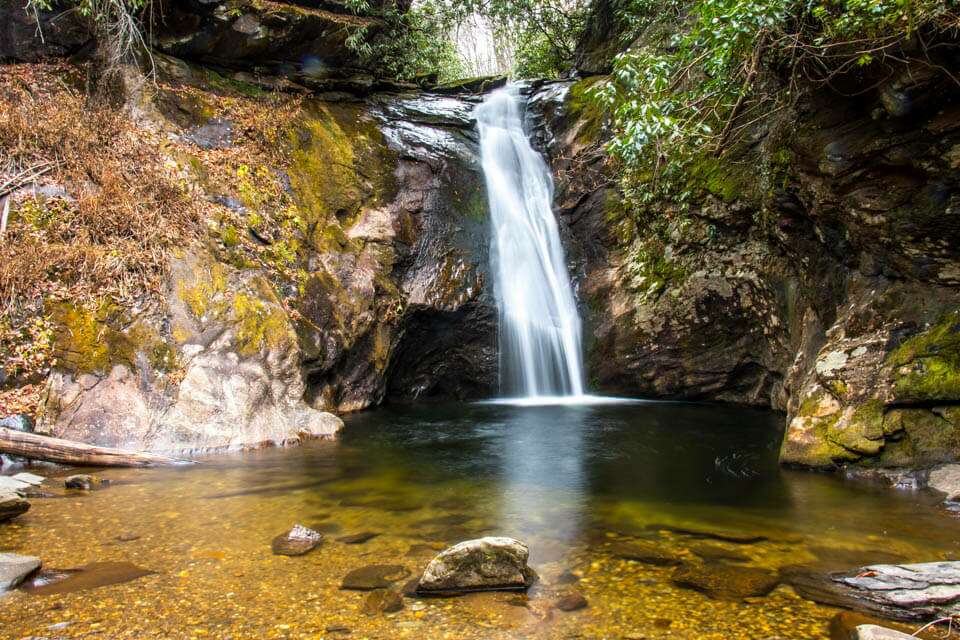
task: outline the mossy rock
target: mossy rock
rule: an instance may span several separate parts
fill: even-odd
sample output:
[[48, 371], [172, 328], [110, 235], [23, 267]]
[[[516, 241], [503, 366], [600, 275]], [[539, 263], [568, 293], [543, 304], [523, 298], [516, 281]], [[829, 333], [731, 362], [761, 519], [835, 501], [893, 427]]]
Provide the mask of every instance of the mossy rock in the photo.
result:
[[316, 102], [306, 105], [304, 119], [287, 133], [291, 152], [291, 162], [288, 172], [292, 189], [296, 195], [307, 227], [316, 230], [311, 239], [317, 250], [343, 250], [348, 244], [344, 229], [354, 223], [364, 208], [382, 206], [394, 198], [396, 191], [394, 172], [396, 161], [395, 154], [389, 150], [375, 121], [357, 106], [327, 105]]
[[898, 402], [917, 402], [960, 401], [960, 312], [955, 311], [945, 315], [931, 328], [905, 341], [886, 358], [892, 370], [894, 392]]
[[116, 365], [124, 365], [133, 368], [137, 367], [142, 357], [156, 371], [173, 371], [180, 367], [179, 353], [164, 340], [156, 329], [142, 320], [132, 321], [127, 313], [117, 305], [107, 300], [101, 300], [88, 307], [66, 302], [55, 304], [48, 311], [52, 321], [57, 327], [54, 349], [59, 368], [76, 374], [89, 373], [105, 375]]

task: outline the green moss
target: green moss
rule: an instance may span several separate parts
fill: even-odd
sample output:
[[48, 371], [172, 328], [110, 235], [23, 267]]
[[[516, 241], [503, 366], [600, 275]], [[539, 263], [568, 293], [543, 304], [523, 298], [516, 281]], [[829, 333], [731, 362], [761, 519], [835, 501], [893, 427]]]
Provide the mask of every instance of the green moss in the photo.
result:
[[291, 330], [287, 316], [281, 306], [274, 304], [265, 304], [261, 299], [243, 294], [237, 294], [232, 301], [232, 319], [236, 327], [236, 341], [238, 352], [244, 356], [252, 356], [264, 349], [275, 349], [291, 342]]
[[829, 384], [831, 390], [836, 396], [841, 397], [845, 395], [849, 389], [848, 385], [842, 380], [836, 379], [830, 381]]
[[[219, 263], [206, 263], [198, 262], [193, 268], [190, 280], [182, 279], [176, 283], [177, 295], [187, 306], [195, 318], [202, 321], [207, 317], [209, 313], [218, 311], [217, 297], [227, 293], [227, 276], [225, 267]], [[212, 313], [214, 318], [218, 313]]]
[[136, 366], [138, 354], [143, 354], [156, 371], [172, 371], [180, 366], [179, 357], [175, 349], [165, 342], [153, 327], [141, 321], [131, 323], [123, 310], [109, 301], [103, 300], [90, 308], [68, 303], [59, 303], [50, 310], [51, 319], [57, 327], [54, 350], [60, 367], [73, 373], [93, 373], [105, 375], [116, 365]]
[[577, 142], [588, 145], [599, 141], [604, 132], [604, 124], [606, 117], [606, 112], [599, 100], [595, 99], [589, 94], [589, 90], [599, 83], [605, 80], [606, 76], [596, 76], [581, 80], [571, 85], [565, 100], [566, 111], [574, 116], [581, 122], [577, 137]]
[[942, 317], [936, 324], [926, 331], [907, 340], [890, 354], [886, 361], [892, 368], [893, 382], [897, 400], [903, 402], [951, 400], [960, 400], [960, 312], [951, 312]]
[[246, 97], [257, 98], [268, 96], [269, 92], [249, 82], [241, 81], [226, 77], [212, 70], [206, 69], [206, 81], [209, 86], [213, 88], [227, 93], [238, 94]]
[[709, 155], [704, 155], [691, 162], [687, 172], [689, 186], [694, 190], [709, 192], [729, 204], [741, 197], [749, 181], [748, 173], [732, 162]]
[[628, 252], [626, 265], [631, 281], [631, 286], [640, 294], [641, 298], [655, 297], [661, 294], [666, 288], [679, 286], [686, 278], [686, 268], [682, 263], [666, 255], [665, 248], [658, 243], [649, 241], [634, 244]]
[[889, 432], [888, 443], [875, 463], [880, 466], [898, 467], [907, 466], [916, 467], [957, 460], [960, 455], [960, 430], [958, 426], [960, 416], [954, 407], [942, 409], [910, 408], [898, 408], [889, 412], [885, 428]]
[[[304, 227], [315, 230], [310, 239], [318, 250], [343, 250], [347, 245], [343, 229], [354, 223], [364, 208], [381, 206], [394, 198], [396, 187], [394, 176], [395, 157], [387, 148], [376, 122], [358, 108], [314, 103], [305, 110], [306, 115], [302, 123], [289, 131], [288, 140], [291, 150], [291, 164], [288, 171], [292, 187], [299, 203]], [[333, 230], [334, 226], [341, 228], [339, 234]]]
[[240, 244], [240, 234], [236, 227], [230, 225], [226, 225], [221, 232], [221, 239], [225, 247], [232, 248]]

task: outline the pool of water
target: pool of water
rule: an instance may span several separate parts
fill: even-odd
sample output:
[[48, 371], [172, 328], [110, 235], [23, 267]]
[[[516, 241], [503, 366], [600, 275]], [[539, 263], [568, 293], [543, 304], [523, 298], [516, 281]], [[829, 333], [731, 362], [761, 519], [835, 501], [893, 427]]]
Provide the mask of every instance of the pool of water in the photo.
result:
[[[196, 465], [177, 469], [103, 470], [100, 475], [111, 480], [109, 487], [89, 493], [54, 491], [55, 497], [34, 499], [30, 513], [0, 528], [0, 550], [41, 556], [46, 567], [64, 569], [106, 563], [108, 577], [123, 573], [123, 562], [153, 572], [125, 582], [81, 590], [15, 591], [0, 596], [1, 637], [464, 638], [828, 638], [828, 623], [837, 611], [802, 599], [784, 585], [766, 595], [733, 600], [715, 599], [675, 583], [678, 568], [625, 558], [622, 545], [641, 542], [688, 566], [732, 565], [778, 571], [789, 565], [811, 564], [838, 569], [897, 557], [909, 562], [957, 557], [960, 522], [939, 509], [935, 496], [849, 484], [831, 476], [785, 470], [776, 465], [783, 418], [776, 413], [676, 402], [533, 407], [491, 404], [398, 407], [351, 415], [339, 441], [208, 457]], [[403, 610], [385, 615], [364, 610], [369, 593], [339, 589], [343, 577], [354, 569], [377, 564], [400, 565], [412, 577], [446, 544], [483, 535], [509, 535], [527, 542], [540, 580], [528, 594], [492, 593], [440, 599], [405, 599]], [[270, 541], [297, 522], [325, 532], [324, 545], [307, 555], [293, 558], [272, 555]], [[587, 599], [587, 608], [567, 613], [554, 608], [557, 598], [575, 590]], [[338, 538], [365, 532], [378, 534], [361, 544], [347, 544]]]

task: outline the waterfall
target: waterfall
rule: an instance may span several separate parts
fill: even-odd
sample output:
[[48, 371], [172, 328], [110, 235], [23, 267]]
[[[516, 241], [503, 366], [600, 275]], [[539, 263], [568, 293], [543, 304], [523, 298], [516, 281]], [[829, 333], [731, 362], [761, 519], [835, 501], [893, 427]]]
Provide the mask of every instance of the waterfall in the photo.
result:
[[516, 86], [508, 86], [489, 95], [475, 112], [479, 127], [481, 156], [490, 209], [492, 234], [492, 266], [499, 317], [500, 386], [502, 395], [530, 398], [583, 395], [583, 369], [581, 353], [581, 325], [552, 208], [553, 184], [547, 164], [532, 147], [523, 126], [525, 102]]

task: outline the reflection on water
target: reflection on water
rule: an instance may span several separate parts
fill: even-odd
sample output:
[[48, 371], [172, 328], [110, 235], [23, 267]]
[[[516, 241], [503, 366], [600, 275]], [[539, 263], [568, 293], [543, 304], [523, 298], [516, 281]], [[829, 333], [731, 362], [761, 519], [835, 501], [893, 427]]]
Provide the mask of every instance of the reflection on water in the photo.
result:
[[[124, 583], [47, 595], [18, 591], [0, 597], [0, 637], [50, 636], [53, 624], [58, 637], [336, 637], [340, 627], [351, 629], [352, 637], [549, 638], [582, 637], [713, 638], [825, 638], [833, 610], [802, 600], [785, 587], [749, 602], [713, 600], [673, 583], [674, 567], [633, 561], [620, 552], [624, 543], [652, 545], [674, 562], [701, 564], [712, 558], [774, 572], [787, 565], [818, 563], [836, 568], [892, 558], [916, 561], [955, 557], [960, 536], [958, 521], [940, 512], [935, 497], [846, 484], [831, 476], [781, 470], [776, 461], [782, 426], [780, 414], [675, 402], [620, 405], [521, 407], [495, 404], [401, 407], [349, 416], [341, 440], [296, 448], [211, 457], [192, 468], [102, 471], [114, 484], [89, 494], [54, 491], [58, 497], [34, 500], [32, 510], [17, 522], [0, 527], [0, 549], [40, 555], [48, 568], [67, 569], [103, 563], [131, 563], [151, 573]], [[514, 594], [479, 594], [464, 598], [407, 602], [403, 611], [385, 616], [364, 614], [364, 593], [339, 590], [342, 578], [355, 569], [378, 564], [399, 565], [416, 574], [444, 544], [488, 534], [515, 535], [528, 543], [541, 581], [525, 599]], [[323, 547], [299, 559], [271, 555], [270, 540], [297, 522], [325, 533]], [[588, 608], [570, 614], [554, 610], [552, 602], [572, 588], [587, 596]], [[355, 545], [337, 540], [363, 533], [380, 534]]]

